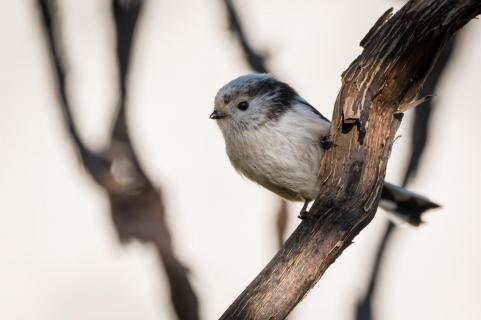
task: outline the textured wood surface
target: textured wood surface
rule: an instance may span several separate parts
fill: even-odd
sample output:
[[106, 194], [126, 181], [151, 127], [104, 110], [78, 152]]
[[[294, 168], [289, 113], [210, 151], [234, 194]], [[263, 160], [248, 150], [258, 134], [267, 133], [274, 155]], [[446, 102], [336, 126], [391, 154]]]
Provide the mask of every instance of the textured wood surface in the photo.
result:
[[323, 178], [323, 188], [311, 210], [311, 217], [302, 222], [277, 254], [227, 310], [220, 319], [284, 319], [316, 283], [325, 271], [351, 242], [354, 237], [372, 220], [377, 209], [387, 163], [397, 130], [403, 116], [399, 111], [416, 101], [416, 96], [434, 61], [447, 40], [461, 27], [481, 12], [481, 0], [412, 0], [393, 15], [390, 9], [377, 22], [362, 41], [363, 52], [343, 74], [342, 85], [335, 104], [331, 136], [334, 146], [327, 151], [321, 163], [320, 174]]

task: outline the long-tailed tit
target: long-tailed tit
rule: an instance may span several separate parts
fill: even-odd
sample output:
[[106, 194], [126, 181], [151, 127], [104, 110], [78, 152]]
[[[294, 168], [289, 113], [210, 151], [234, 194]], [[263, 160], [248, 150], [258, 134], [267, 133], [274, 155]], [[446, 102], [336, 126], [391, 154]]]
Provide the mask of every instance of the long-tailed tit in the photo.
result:
[[[293, 201], [305, 201], [300, 216], [305, 216], [308, 203], [320, 193], [319, 165], [324, 152], [323, 141], [329, 134], [330, 122], [291, 87], [267, 74], [248, 74], [235, 79], [223, 86], [218, 92], [215, 98], [215, 106], [210, 118], [215, 119], [224, 137], [228, 156], [235, 169], [242, 175], [254, 181], [285, 199]], [[420, 223], [420, 214], [426, 210], [438, 206], [423, 197], [391, 184], [385, 183], [382, 194], [381, 205], [409, 223], [416, 225]]]

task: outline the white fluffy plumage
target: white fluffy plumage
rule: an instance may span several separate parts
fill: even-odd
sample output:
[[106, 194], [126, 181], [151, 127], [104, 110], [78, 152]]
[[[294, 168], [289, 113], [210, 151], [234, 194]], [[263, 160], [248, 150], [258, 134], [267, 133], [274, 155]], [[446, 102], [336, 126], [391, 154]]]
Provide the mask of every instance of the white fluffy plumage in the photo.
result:
[[320, 186], [318, 177], [319, 167], [323, 152], [321, 145], [321, 139], [329, 133], [330, 123], [292, 89], [286, 84], [276, 80], [267, 74], [252, 74], [239, 77], [230, 82], [220, 89], [215, 98], [215, 107], [211, 117], [217, 121], [225, 140], [227, 153], [232, 164], [238, 172], [284, 198], [293, 201], [310, 201], [318, 195]]

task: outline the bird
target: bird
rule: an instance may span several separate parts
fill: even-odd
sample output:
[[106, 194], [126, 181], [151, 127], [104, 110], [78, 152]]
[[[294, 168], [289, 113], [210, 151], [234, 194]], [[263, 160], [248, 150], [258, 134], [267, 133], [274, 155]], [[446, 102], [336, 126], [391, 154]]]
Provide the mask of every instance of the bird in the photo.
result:
[[[276, 79], [272, 75], [264, 73], [241, 75], [221, 87], [215, 96], [213, 111], [209, 118], [215, 120], [223, 135], [227, 155], [232, 165], [239, 174], [251, 180], [287, 200], [305, 202], [298, 217], [305, 218], [309, 216], [307, 209], [309, 203], [318, 196], [322, 187], [319, 175], [320, 163], [326, 148], [325, 143], [329, 138], [331, 122], [286, 83]], [[396, 219], [418, 226], [421, 222], [421, 214], [428, 209], [439, 207], [439, 205], [422, 196], [385, 181], [382, 192], [380, 206], [394, 214]]]

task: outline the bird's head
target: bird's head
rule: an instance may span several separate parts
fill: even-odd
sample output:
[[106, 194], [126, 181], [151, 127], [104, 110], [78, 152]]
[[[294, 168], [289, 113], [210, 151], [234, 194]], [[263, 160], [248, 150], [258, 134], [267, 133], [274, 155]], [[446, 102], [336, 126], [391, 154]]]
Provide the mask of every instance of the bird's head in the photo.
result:
[[223, 132], [228, 131], [242, 132], [244, 130], [255, 129], [267, 124], [271, 121], [276, 121], [288, 110], [292, 107], [293, 102], [299, 95], [288, 85], [275, 79], [270, 74], [248, 74], [235, 79], [223, 86], [218, 92], [215, 98], [215, 106], [210, 118], [215, 119]]

